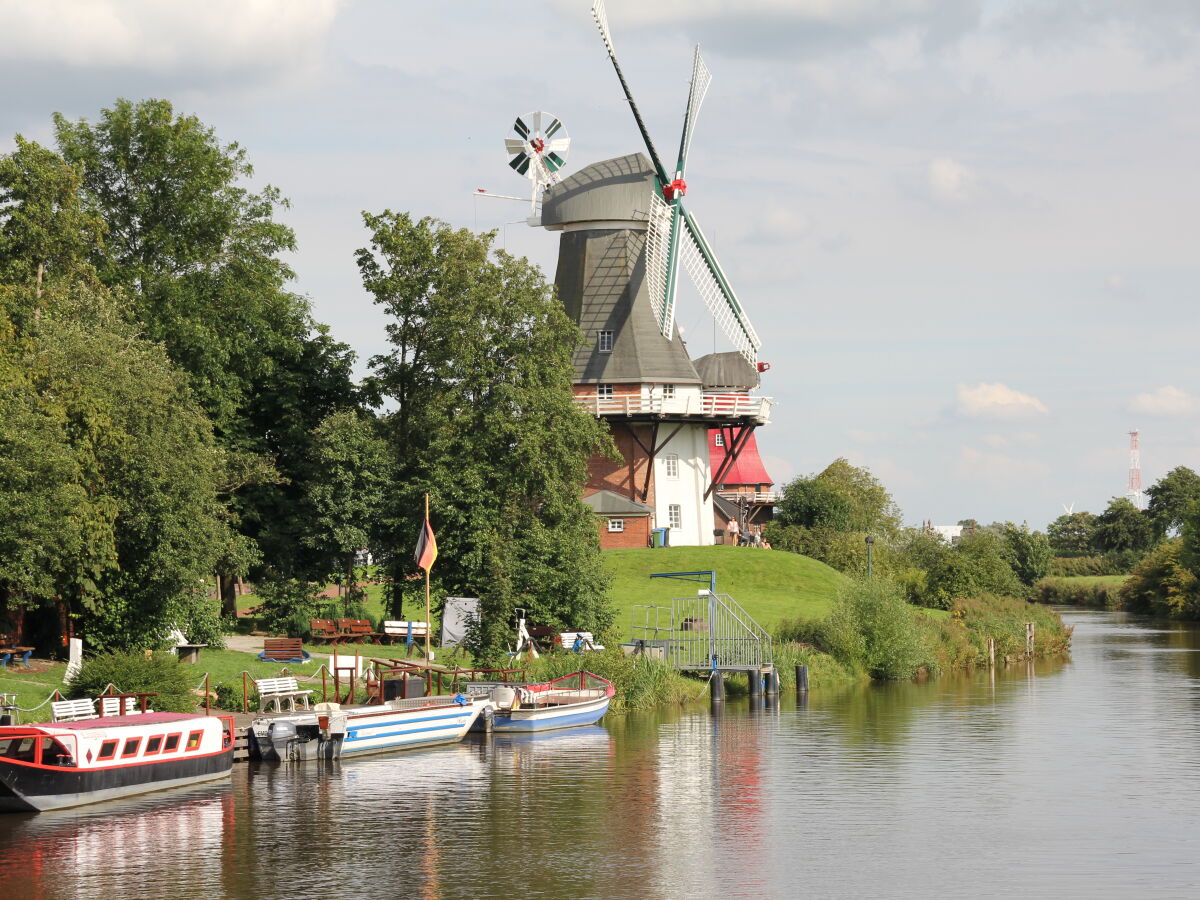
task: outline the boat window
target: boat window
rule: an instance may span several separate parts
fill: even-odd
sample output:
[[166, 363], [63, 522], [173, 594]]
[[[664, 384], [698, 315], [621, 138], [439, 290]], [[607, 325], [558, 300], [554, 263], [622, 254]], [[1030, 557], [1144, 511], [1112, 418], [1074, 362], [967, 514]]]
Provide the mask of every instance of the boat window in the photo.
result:
[[74, 764], [69, 752], [63, 744], [51, 737], [44, 737], [42, 741], [41, 754], [41, 761], [43, 765], [52, 766], [70, 766]]
[[180, 733], [167, 735], [163, 752], [170, 752], [178, 749], [181, 737]]
[[114, 740], [110, 740], [102, 743], [98, 757], [99, 760], [112, 759], [115, 755], [118, 741]]
[[202, 731], [194, 731], [189, 734], [187, 745], [185, 749], [190, 752], [198, 749], [200, 745], [202, 735]]
[[9, 759], [27, 762], [33, 762], [36, 742], [34, 737], [25, 737], [23, 738], [13, 738], [0, 742], [0, 754]]
[[122, 752], [122, 758], [136, 756], [141, 742], [141, 738], [131, 738], [126, 740]]
[[163, 737], [161, 735], [148, 738], [146, 747], [143, 755], [148, 755], [157, 754], [160, 750], [162, 745]]

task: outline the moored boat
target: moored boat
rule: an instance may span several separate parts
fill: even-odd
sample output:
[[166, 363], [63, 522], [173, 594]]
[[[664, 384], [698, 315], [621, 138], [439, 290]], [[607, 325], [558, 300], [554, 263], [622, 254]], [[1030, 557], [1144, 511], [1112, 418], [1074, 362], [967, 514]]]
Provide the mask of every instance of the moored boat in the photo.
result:
[[611, 682], [590, 672], [580, 671], [546, 682], [529, 684], [477, 683], [464, 685], [473, 694], [486, 692], [491, 704], [491, 722], [485, 724], [483, 719], [476, 721], [475, 730], [483, 730], [488, 727], [495, 733], [546, 731], [595, 724], [607, 713], [615, 689]]
[[331, 759], [356, 755], [428, 746], [459, 741], [490, 705], [488, 698], [458, 694], [394, 700], [375, 705], [343, 707], [335, 703], [320, 703], [307, 713], [257, 717], [251, 724], [251, 754], [269, 760]]
[[209, 716], [162, 712], [86, 719], [80, 721], [0, 726], [0, 811], [39, 811], [76, 806], [221, 778], [229, 774], [233, 760], [233, 719], [229, 716]]

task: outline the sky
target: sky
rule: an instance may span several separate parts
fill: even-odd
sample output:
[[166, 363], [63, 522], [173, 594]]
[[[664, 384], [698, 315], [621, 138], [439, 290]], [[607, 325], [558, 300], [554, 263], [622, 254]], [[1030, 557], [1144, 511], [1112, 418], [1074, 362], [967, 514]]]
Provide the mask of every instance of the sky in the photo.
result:
[[[1140, 428], [1145, 485], [1181, 464], [1200, 470], [1200, 171], [1200, 4], [1187, 0], [738, 0], [607, 0], [616, 52], [658, 147], [674, 158], [697, 42], [714, 77], [698, 121], [688, 167], [688, 207], [701, 222], [763, 341], [763, 393], [776, 399], [772, 423], [758, 431], [760, 450], [777, 484], [816, 472], [839, 456], [869, 468], [890, 489], [909, 523], [1011, 520], [1040, 528], [1070, 507], [1098, 512], [1127, 486], [1129, 430]], [[315, 316], [365, 361], [385, 349], [382, 316], [361, 286], [352, 253], [367, 242], [360, 212], [393, 209], [499, 234], [497, 243], [554, 274], [558, 236], [523, 224], [527, 206], [475, 196], [476, 188], [521, 195], [528, 185], [507, 167], [502, 144], [517, 114], [546, 109], [564, 120], [572, 140], [566, 171], [643, 148], [585, 0], [512, 3], [358, 0], [38, 0], [0, 0], [0, 153], [11, 150], [13, 133], [52, 144], [51, 113], [93, 119], [117, 98], [165, 97], [247, 149], [257, 184], [275, 184], [292, 203], [281, 217], [297, 231], [296, 290], [310, 298]], [[711, 320], [694, 297], [683, 296], [677, 318], [694, 356], [714, 350]]]

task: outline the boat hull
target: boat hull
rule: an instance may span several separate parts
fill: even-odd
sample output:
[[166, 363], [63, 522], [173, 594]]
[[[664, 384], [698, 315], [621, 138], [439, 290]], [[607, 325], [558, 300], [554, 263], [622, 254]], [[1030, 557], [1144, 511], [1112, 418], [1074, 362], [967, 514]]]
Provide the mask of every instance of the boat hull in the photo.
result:
[[594, 700], [546, 708], [522, 709], [507, 711], [497, 710], [492, 721], [492, 729], [495, 734], [547, 731], [596, 724], [608, 711], [610, 698], [605, 697]]
[[7, 765], [0, 766], [0, 812], [44, 811], [78, 806], [219, 779], [228, 776], [232, 768], [233, 750], [231, 746], [227, 751], [194, 759], [167, 760], [159, 763], [103, 769], [69, 768], [54, 769]]
[[[265, 760], [333, 759], [433, 746], [460, 741], [470, 729], [487, 705], [485, 700], [475, 700], [460, 704], [450, 704], [427, 708], [404, 709], [368, 708], [307, 715], [256, 719], [250, 728], [258, 755]], [[326, 727], [321, 727], [322, 716], [326, 721]]]

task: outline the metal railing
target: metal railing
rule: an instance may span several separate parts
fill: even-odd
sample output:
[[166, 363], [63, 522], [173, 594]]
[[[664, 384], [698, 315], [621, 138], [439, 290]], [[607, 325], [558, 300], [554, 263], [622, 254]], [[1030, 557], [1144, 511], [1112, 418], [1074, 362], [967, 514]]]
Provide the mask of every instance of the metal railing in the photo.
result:
[[734, 418], [749, 417], [757, 419], [759, 424], [767, 424], [774, 399], [765, 397], [757, 397], [740, 394], [714, 393], [671, 398], [636, 394], [607, 396], [575, 396], [575, 403], [596, 416], [649, 414], [673, 416], [695, 416], [703, 418]]
[[645, 607], [645, 625], [633, 624], [634, 640], [639, 640], [638, 630], [643, 632], [640, 639], [651, 645], [662, 648], [665, 660], [676, 669], [702, 671], [713, 669], [746, 669], [760, 667], [773, 661], [771, 636], [729, 595], [702, 591], [696, 596], [673, 599], [670, 622], [663, 622], [659, 615], [662, 607]]
[[783, 497], [782, 492], [775, 491], [759, 492], [717, 491], [719, 496], [726, 500], [737, 502], [743, 498], [748, 502], [757, 505], [774, 505], [779, 503]]

